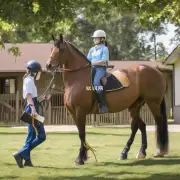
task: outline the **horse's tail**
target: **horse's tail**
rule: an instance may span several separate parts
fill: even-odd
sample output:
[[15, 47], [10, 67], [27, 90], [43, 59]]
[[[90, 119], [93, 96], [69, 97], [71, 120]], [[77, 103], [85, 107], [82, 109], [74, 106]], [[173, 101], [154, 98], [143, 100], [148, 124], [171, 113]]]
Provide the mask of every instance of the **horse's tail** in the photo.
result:
[[156, 68], [161, 72], [163, 76], [166, 83], [166, 87], [165, 92], [166, 93], [168, 89], [168, 85], [166, 77], [161, 69], [157, 66]]
[[[161, 119], [160, 123], [157, 124], [159, 130], [158, 131], [159, 135], [158, 139], [161, 150], [165, 153], [169, 152], [168, 151], [169, 142], [168, 131], [168, 120], [167, 115], [166, 104], [165, 97], [163, 97], [163, 98], [160, 105], [160, 111], [162, 119]], [[163, 72], [159, 69], [161, 72], [164, 78], [166, 85], [165, 93], [167, 92], [168, 86], [167, 80]]]
[[164, 152], [167, 153], [168, 151], [168, 143], [169, 145], [168, 140], [169, 142], [168, 137], [168, 124], [166, 110], [166, 104], [165, 99], [164, 97], [160, 105], [160, 110], [162, 118], [161, 122], [159, 123], [157, 123], [158, 133], [158, 144], [160, 145], [160, 149]]

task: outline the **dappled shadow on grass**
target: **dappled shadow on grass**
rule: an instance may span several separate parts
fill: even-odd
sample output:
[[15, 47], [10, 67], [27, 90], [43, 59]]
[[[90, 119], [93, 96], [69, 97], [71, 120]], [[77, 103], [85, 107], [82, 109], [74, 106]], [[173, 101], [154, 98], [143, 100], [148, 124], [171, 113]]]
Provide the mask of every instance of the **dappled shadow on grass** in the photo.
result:
[[17, 164], [15, 163], [4, 163], [4, 165], [9, 166], [17, 166]]
[[153, 159], [139, 160], [132, 162], [126, 162], [126, 159], [124, 163], [124, 160], [119, 160], [119, 162], [115, 163], [117, 162], [102, 162], [98, 164], [95, 165], [98, 166], [143, 166], [141, 165], [147, 166], [162, 165], [175, 165], [180, 164], [180, 156], [179, 159], [169, 158], [165, 157], [167, 158], [161, 159]]
[[[123, 172], [106, 172], [106, 174], [105, 175], [100, 173], [91, 174], [87, 175], [71, 176], [61, 175], [55, 176], [49, 177], [51, 176], [43, 176], [40, 174], [36, 176], [37, 179], [42, 180], [116, 180], [120, 179], [127, 180], [179, 180], [180, 174], [176, 173], [165, 173], [147, 174], [143, 174], [147, 177], [142, 177], [142, 174], [140, 173], [132, 173], [125, 171], [121, 171]], [[4, 180], [11, 179], [18, 179], [21, 177], [15, 176], [11, 176], [7, 175], [7, 176], [0, 177], [0, 179]], [[125, 175], [129, 175], [132, 177], [122, 177]], [[116, 177], [119, 176], [120, 176], [120, 178]]]
[[0, 175], [0, 180], [7, 180], [10, 179], [8, 180], [13, 179], [19, 179], [19, 177], [18, 176], [14, 176], [6, 175], [8, 176], [6, 176], [1, 177]]
[[163, 158], [165, 159], [149, 159], [141, 161], [137, 161], [130, 164], [133, 165], [143, 165], [147, 166], [162, 165], [175, 165], [180, 164], [180, 159], [176, 159], [168, 158], [170, 159], [166, 158], [167, 159]]
[[176, 173], [160, 173], [162, 174], [158, 173], [160, 174], [153, 174], [147, 177], [140, 177], [142, 178], [137, 177], [127, 178], [123, 178], [123, 180], [179, 180], [180, 178], [180, 174]]
[[[74, 167], [64, 167], [66, 168], [61, 167], [49, 166], [45, 166], [41, 165], [37, 166], [33, 165], [35, 166], [32, 168], [45, 169], [59, 170], [73, 170], [77, 168]], [[15, 163], [4, 163], [5, 166], [16, 166], [17, 168], [17, 164]], [[25, 166], [24, 168], [26, 168]], [[1, 180], [1, 176], [0, 178]]]
[[[98, 174], [96, 175], [87, 175], [77, 176], [79, 177], [75, 176], [63, 176], [51, 177], [51, 180], [62, 180], [60, 179], [65, 180], [117, 180], [117, 178], [107, 177], [99, 177]], [[49, 177], [41, 176], [37, 178], [41, 179], [39, 180], [49, 180]]]
[[[124, 163], [124, 161], [119, 161], [119, 163], [109, 162], [103, 162], [95, 164], [93, 168], [84, 166], [71, 167], [67, 167], [63, 168], [54, 166], [55, 167], [49, 166], [34, 166], [33, 171], [37, 168], [46, 170], [47, 168], [47, 171], [51, 170], [51, 175], [45, 176], [40, 173], [33, 177], [42, 180], [50, 180], [48, 179], [55, 180], [107, 180], [116, 180], [120, 179], [127, 180], [180, 180], [180, 173], [175, 172], [173, 173], [167, 172], [169, 173], [162, 172], [164, 173], [154, 173], [153, 170], [142, 174], [138, 169], [136, 173], [131, 171], [133, 167], [131, 166], [136, 166], [143, 165], [147, 166], [162, 165], [176, 165], [180, 163], [180, 159], [168, 159], [158, 160], [148, 159], [146, 160], [136, 161], [132, 162], [128, 162]], [[17, 176], [11, 176], [7, 175], [7, 176], [0, 177], [0, 179], [4, 180], [11, 179], [17, 179], [21, 178]], [[104, 167], [108, 168], [108, 166], [115, 166], [116, 170], [119, 169], [119, 171], [113, 172], [109, 170], [108, 171], [104, 169], [103, 168]], [[121, 170], [122, 165], [124, 167], [128, 166], [127, 170], [125, 171], [121, 171]], [[57, 171], [58, 169], [59, 171], [58, 175], [53, 175], [53, 171]], [[64, 169], [65, 170], [70, 173], [68, 174], [63, 174]], [[3, 163], [6, 165], [14, 165], [16, 164], [7, 163]], [[95, 167], [98, 166], [102, 166], [102, 168], [98, 168]], [[89, 171], [88, 174], [84, 174], [87, 173], [87, 169]], [[141, 168], [143, 167], [138, 167]]]
[[[176, 173], [163, 173], [153, 174], [151, 175], [147, 174], [147, 177], [142, 177], [142, 174], [130, 173], [126, 171], [122, 171], [124, 172], [114, 173], [106, 173], [106, 174], [103, 178], [101, 174], [96, 174], [77, 176], [60, 176], [60, 175], [55, 177], [51, 177], [51, 180], [62, 180], [60, 179], [67, 180], [116, 180], [120, 179], [127, 180], [162, 180], [179, 180], [180, 174]], [[39, 176], [38, 179], [43, 180], [49, 180], [49, 177], [43, 176]], [[125, 175], [130, 175], [133, 177], [125, 177], [121, 178]], [[121, 176], [122, 177], [120, 178], [116, 177], [117, 176]], [[115, 177], [111, 177], [114, 176], [115, 176]]]
[[63, 168], [57, 167], [47, 166], [34, 166], [34, 168], [44, 169], [48, 169], [61, 170], [73, 170], [76, 169], [71, 167]]
[[[56, 167], [44, 166], [34, 166], [34, 168], [43, 168], [48, 169], [46, 168], [57, 169], [74, 169], [72, 168], [60, 168]], [[9, 166], [17, 166], [17, 164], [15, 163], [4, 163], [4, 165]]]

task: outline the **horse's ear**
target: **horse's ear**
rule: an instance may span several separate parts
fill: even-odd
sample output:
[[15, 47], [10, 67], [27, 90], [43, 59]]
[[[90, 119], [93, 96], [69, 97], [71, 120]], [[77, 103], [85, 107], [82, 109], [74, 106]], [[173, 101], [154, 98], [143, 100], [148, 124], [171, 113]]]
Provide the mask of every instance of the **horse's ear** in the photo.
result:
[[62, 43], [63, 41], [63, 36], [64, 35], [60, 34], [59, 38]]
[[52, 33], [52, 38], [54, 42], [55, 40], [55, 38], [53, 34]]

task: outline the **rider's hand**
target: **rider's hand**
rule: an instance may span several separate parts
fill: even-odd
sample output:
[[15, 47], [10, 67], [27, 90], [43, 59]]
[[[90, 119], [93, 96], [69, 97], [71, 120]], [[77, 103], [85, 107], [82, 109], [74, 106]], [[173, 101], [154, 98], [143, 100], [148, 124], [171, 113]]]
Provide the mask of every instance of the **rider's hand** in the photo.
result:
[[45, 97], [47, 100], [50, 100], [51, 96], [50, 94]]
[[92, 67], [93, 66], [98, 64], [95, 62], [91, 62]]
[[32, 116], [36, 116], [37, 114], [36, 110], [34, 106], [32, 106], [31, 109], [31, 114]]
[[96, 65], [105, 65], [105, 62], [101, 60], [99, 61], [92, 61], [91, 65], [93, 66]]

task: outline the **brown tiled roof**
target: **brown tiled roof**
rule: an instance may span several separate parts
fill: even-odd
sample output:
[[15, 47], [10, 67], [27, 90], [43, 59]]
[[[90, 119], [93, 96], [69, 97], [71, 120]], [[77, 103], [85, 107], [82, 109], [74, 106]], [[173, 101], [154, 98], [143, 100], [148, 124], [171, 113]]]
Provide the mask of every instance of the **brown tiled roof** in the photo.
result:
[[[16, 61], [12, 53], [9, 54], [7, 50], [8, 48], [12, 47], [12, 44], [5, 44], [5, 49], [1, 49], [0, 52], [0, 72], [23, 72], [25, 71], [25, 67], [27, 62], [32, 59], [38, 60], [41, 64], [43, 68], [44, 69], [52, 47], [52, 44], [50, 43], [23, 43], [21, 44], [16, 44], [15, 46], [19, 47], [21, 54], [21, 56], [16, 57]], [[125, 61], [115, 60], [117, 61], [112, 60], [109, 64], [111, 64], [115, 66], [115, 69], [122, 68], [124, 68], [133, 63], [137, 63], [150, 65], [150, 66], [154, 67], [158, 66], [162, 69], [166, 67], [160, 63], [156, 62], [148, 61]]]
[[53, 44], [48, 43], [44, 44], [38, 43], [23, 43], [21, 44], [17, 44], [14, 46], [19, 47], [21, 54], [21, 56], [16, 57], [16, 62], [15, 59], [15, 55], [14, 57], [12, 53], [9, 54], [7, 50], [8, 50], [8, 48], [12, 47], [12, 44], [5, 44], [5, 49], [2, 49], [0, 52], [0, 63], [1, 61], [0, 70], [2, 72], [20, 72], [25, 71], [26, 64], [29, 60], [33, 59], [39, 61], [44, 69], [45, 67], [45, 65], [48, 58], [49, 57], [52, 45]]

